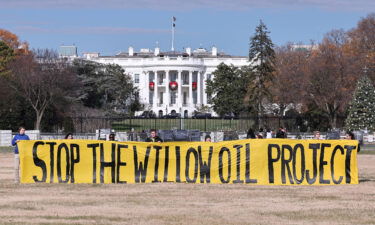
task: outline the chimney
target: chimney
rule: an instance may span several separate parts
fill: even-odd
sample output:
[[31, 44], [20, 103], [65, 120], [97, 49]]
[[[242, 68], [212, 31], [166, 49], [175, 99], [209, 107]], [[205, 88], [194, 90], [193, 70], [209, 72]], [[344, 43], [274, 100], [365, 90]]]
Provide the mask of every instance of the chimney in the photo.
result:
[[217, 56], [217, 49], [214, 45], [212, 48], [212, 56]]
[[133, 56], [134, 55], [134, 51], [133, 47], [130, 46], [128, 52], [129, 56]]
[[189, 47], [186, 48], [186, 52], [190, 57], [191, 55], [191, 48]]
[[154, 53], [155, 56], [158, 56], [160, 53], [160, 48], [158, 47], [156, 47]]

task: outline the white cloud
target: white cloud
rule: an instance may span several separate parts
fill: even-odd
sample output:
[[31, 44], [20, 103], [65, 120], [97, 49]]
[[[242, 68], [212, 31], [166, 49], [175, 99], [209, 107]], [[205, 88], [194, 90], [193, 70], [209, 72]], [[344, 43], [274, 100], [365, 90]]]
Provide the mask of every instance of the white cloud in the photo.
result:
[[135, 8], [161, 10], [171, 10], [182, 11], [196, 9], [207, 9], [230, 10], [247, 10], [257, 8], [300, 8], [313, 7], [327, 10], [346, 11], [361, 11], [370, 12], [375, 10], [375, 0], [262, 0], [205, 0], [154, 0], [0, 0], [0, 4], [2, 8], [23, 8], [66, 8], [70, 9], [81, 8], [111, 8], [130, 9]]

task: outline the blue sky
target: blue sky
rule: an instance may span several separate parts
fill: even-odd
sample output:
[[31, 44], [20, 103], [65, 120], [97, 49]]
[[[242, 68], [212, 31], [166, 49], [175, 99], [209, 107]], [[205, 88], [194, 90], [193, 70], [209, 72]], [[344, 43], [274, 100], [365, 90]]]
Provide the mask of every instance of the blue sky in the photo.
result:
[[204, 47], [208, 49], [215, 45], [220, 50], [233, 55], [247, 55], [249, 38], [254, 34], [255, 27], [259, 24], [261, 18], [269, 29], [271, 38], [276, 45], [282, 45], [288, 42], [301, 42], [307, 44], [312, 40], [320, 41], [324, 34], [333, 29], [342, 29], [347, 30], [355, 27], [358, 21], [369, 13], [375, 12], [375, 1], [371, 0], [270, 0], [266, 1], [244, 0], [192, 0], [188, 1], [158, 0], [79, 0], [0, 0], [0, 28], [8, 30], [18, 35], [20, 39], [28, 42], [32, 48], [48, 48], [57, 49], [60, 44], [75, 44], [80, 52], [99, 52], [103, 55], [113, 55], [120, 51], [127, 51], [128, 46], [133, 46], [136, 51], [142, 48], [155, 48], [157, 41], [162, 50], [171, 50], [171, 17], [176, 16], [176, 33], [175, 50], [181, 50], [185, 47], [199, 48]]

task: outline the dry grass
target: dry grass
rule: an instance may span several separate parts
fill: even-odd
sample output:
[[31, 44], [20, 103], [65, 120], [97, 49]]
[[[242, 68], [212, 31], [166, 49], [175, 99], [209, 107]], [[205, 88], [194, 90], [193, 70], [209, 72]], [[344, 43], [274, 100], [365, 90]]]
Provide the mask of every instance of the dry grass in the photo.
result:
[[17, 185], [13, 183], [13, 153], [1, 152], [0, 157], [0, 224], [375, 224], [375, 155], [358, 155], [361, 184], [357, 185], [327, 186], [300, 186], [296, 187], [278, 186], [253, 186], [228, 184], [224, 185], [204, 184], [141, 184], [111, 185], [87, 184], [83, 185], [39, 184]]

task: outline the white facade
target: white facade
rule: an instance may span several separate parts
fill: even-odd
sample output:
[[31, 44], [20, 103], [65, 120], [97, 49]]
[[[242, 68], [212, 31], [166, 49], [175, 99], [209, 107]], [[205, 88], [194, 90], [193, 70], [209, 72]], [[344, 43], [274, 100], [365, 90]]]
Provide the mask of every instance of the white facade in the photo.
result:
[[[129, 47], [128, 53], [120, 53], [114, 56], [102, 56], [95, 58], [91, 57], [88, 59], [99, 63], [112, 64], [117, 64], [124, 68], [125, 72], [131, 76], [135, 84], [139, 89], [140, 99], [141, 103], [145, 105], [145, 110], [152, 110], [158, 116], [175, 112], [180, 113], [184, 117], [191, 116], [194, 111], [203, 105], [210, 106], [209, 101], [209, 97], [206, 93], [206, 80], [213, 78], [212, 74], [220, 63], [224, 63], [228, 65], [232, 64], [237, 67], [240, 67], [249, 64], [247, 57], [240, 57], [227, 55], [218, 52], [216, 47], [213, 47], [211, 52], [201, 48], [192, 51], [190, 48], [186, 48], [186, 52], [161, 52], [158, 47], [153, 51], [146, 49], [142, 49], [136, 53], [133, 48]], [[177, 82], [177, 88], [173, 90], [169, 82]], [[150, 82], [153, 82], [153, 88]]]

